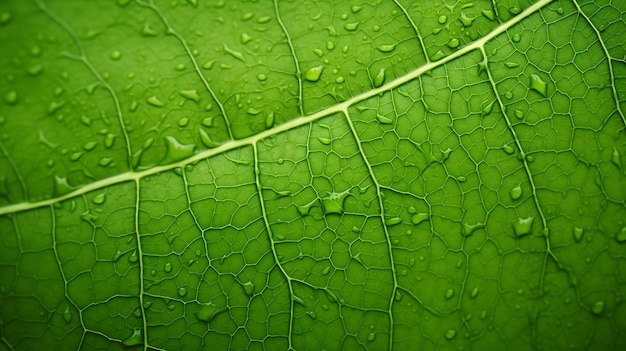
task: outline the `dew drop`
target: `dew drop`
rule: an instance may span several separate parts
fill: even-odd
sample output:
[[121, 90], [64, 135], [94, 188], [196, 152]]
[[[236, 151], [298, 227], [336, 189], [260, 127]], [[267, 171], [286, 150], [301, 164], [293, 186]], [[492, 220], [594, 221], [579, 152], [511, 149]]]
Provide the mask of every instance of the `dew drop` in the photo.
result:
[[506, 62], [505, 65], [507, 68], [515, 68], [519, 66], [519, 64], [515, 62]]
[[402, 222], [402, 219], [398, 217], [392, 217], [394, 218], [386, 219], [385, 224], [386, 222], [387, 226], [392, 226], [403, 223]]
[[616, 239], [619, 243], [623, 243], [626, 242], [626, 226], [624, 227], [622, 227], [621, 231], [616, 235]]
[[505, 93], [505, 98], [509, 100], [513, 98], [513, 93], [510, 91], [509, 91]]
[[139, 329], [134, 329], [132, 335], [122, 341], [123, 345], [126, 346], [136, 346], [141, 345], [143, 344], [143, 340], [142, 331]]
[[512, 200], [517, 200], [522, 196], [523, 192], [521, 185], [522, 184], [520, 184], [516, 186], [509, 191], [509, 194]]
[[376, 337], [376, 334], [372, 332], [371, 331], [368, 335], [367, 340], [370, 342], [374, 341]]
[[101, 158], [98, 164], [98, 165], [102, 167], [106, 167], [112, 164], [113, 160], [113, 159], [108, 157], [105, 157]]
[[166, 105], [155, 96], [152, 96], [148, 98], [147, 101], [150, 105], [157, 107], [163, 107]]
[[596, 315], [600, 315], [604, 310], [604, 305], [605, 307], [604, 301], [600, 301], [602, 300], [595, 302], [591, 309], [592, 313]]
[[416, 213], [411, 216], [411, 223], [415, 225], [417, 225], [424, 221], [428, 220], [428, 214], [426, 213]]
[[346, 23], [344, 26], [345, 29], [349, 31], [353, 31], [357, 29], [359, 25], [359, 22], [353, 22], [351, 23]]
[[448, 289], [445, 294], [445, 296], [446, 300], [447, 300], [451, 299], [454, 295], [455, 293], [453, 289]]
[[185, 70], [186, 66], [184, 64], [180, 63], [176, 65], [175, 68], [177, 71], [181, 71]]
[[32, 76], [35, 76], [39, 74], [43, 71], [43, 67], [40, 65], [33, 65], [27, 69], [28, 74]]
[[516, 236], [519, 237], [530, 234], [533, 221], [534, 221], [534, 217], [530, 216], [532, 217], [522, 218], [518, 218], [518, 219], [513, 225], [515, 233]]
[[[165, 160], [165, 163], [169, 163], [179, 161], [189, 157], [193, 155], [195, 150], [196, 144], [184, 144], [180, 143], [177, 139], [172, 136], [165, 136], [165, 141], [167, 152]], [[200, 131], [204, 131], [201, 128]]]
[[274, 126], [275, 118], [274, 112], [270, 112], [266, 117], [265, 124], [265, 128], [268, 129], [273, 127]]
[[373, 79], [373, 84], [374, 88], [376, 88], [380, 87], [384, 84], [386, 77], [386, 71], [384, 67], [382, 69], [381, 67], [376, 75]]
[[172, 267], [171, 262], [170, 264], [169, 262], [164, 265], [164, 270], [167, 274], [168, 273], [172, 271]]
[[445, 24], [447, 20], [447, 16], [443, 15], [441, 15], [440, 17], [439, 15], [438, 22], [440, 24]]
[[186, 296], [187, 292], [186, 288], [182, 287], [181, 286], [178, 290], [178, 294], [181, 298], [182, 297]]
[[472, 297], [470, 298], [476, 298], [479, 292], [479, 287], [475, 287], [471, 292], [470, 296]]
[[178, 124], [179, 127], [184, 127], [188, 125], [189, 121], [189, 119], [185, 117], [184, 117], [180, 119], [177, 124]]
[[17, 104], [18, 100], [18, 95], [16, 91], [9, 91], [5, 96], [5, 100], [7, 104], [12, 105], [13, 105]]
[[246, 294], [251, 297], [254, 295], [254, 288], [255, 288], [252, 282], [250, 281], [243, 283], [242, 286]]
[[328, 138], [318, 137], [318, 140], [324, 145], [330, 145], [331, 143], [331, 139]]
[[201, 121], [201, 123], [202, 125], [206, 127], [212, 127], [213, 125], [213, 118], [209, 117], [205, 118]]
[[197, 91], [198, 90], [193, 89], [195, 90], [183, 90], [179, 91], [179, 94], [186, 99], [192, 100], [199, 103], [200, 97]]
[[392, 124], [393, 122], [394, 121], [390, 118], [382, 115], [377, 115], [376, 117], [379, 123], [384, 124]]
[[531, 89], [536, 91], [544, 97], [547, 97], [547, 84], [539, 75], [535, 74], [531, 74], [530, 79], [530, 87]]
[[242, 33], [240, 37], [240, 38], [242, 44], [246, 44], [252, 40], [252, 37], [248, 34], [246, 33]]
[[95, 204], [100, 205], [104, 203], [106, 199], [106, 195], [103, 193], [99, 193], [101, 194], [98, 194], [92, 198], [92, 202]]
[[67, 308], [62, 313], [64, 321], [68, 324], [72, 321], [72, 315], [69, 309], [69, 307], [65, 307]]
[[456, 331], [451, 329], [446, 332], [445, 337], [447, 340], [451, 340], [455, 338], [456, 336]]
[[483, 15], [484, 16], [488, 19], [492, 21], [495, 19], [495, 15], [493, 11], [491, 10], [484, 10], [484, 9], [481, 11]]
[[132, 254], [130, 255], [128, 259], [130, 263], [134, 263], [138, 261], [137, 250], [134, 250]]
[[460, 44], [459, 40], [455, 38], [453, 38], [446, 44], [451, 48], [457, 48]]
[[267, 75], [263, 74], [259, 74], [258, 73], [257, 78], [259, 81], [263, 81], [267, 80]]
[[575, 227], [573, 231], [574, 239], [575, 237], [576, 242], [580, 242], [583, 236], [584, 232], [583, 228]]
[[351, 193], [347, 190], [340, 193], [332, 192], [328, 194], [328, 196], [322, 199], [322, 207], [325, 214], [342, 214], [344, 211], [344, 204], [345, 200]]
[[330, 269], [330, 266], [326, 266], [328, 267], [323, 268], [321, 272], [323, 275], [327, 275], [330, 271], [331, 267]]
[[214, 317], [220, 313], [226, 311], [226, 307], [221, 309], [211, 303], [206, 304], [201, 304], [199, 308], [193, 313], [199, 321], [205, 322], [209, 322], [214, 319]]
[[304, 79], [309, 80], [307, 81], [315, 82], [319, 80], [324, 69], [324, 67], [322, 66], [317, 66], [315, 67], [309, 68], [304, 74]]
[[464, 27], [468, 27], [472, 25], [472, 24], [475, 19], [474, 17], [470, 17], [466, 15], [468, 14], [462, 13], [461, 12], [460, 20]]
[[463, 232], [464, 236], [468, 236], [472, 234], [475, 230], [482, 228], [484, 228], [484, 223], [479, 223], [473, 224], [471, 225], [467, 223], [463, 223]]
[[385, 53], [393, 51], [396, 47], [396, 44], [384, 44], [386, 45], [381, 45], [377, 47], [378, 50]]
[[122, 56], [120, 52], [118, 51], [114, 51], [110, 54], [110, 58], [113, 60], [119, 60], [121, 57]]
[[434, 61], [440, 60], [441, 59], [447, 55], [440, 49], [431, 56], [431, 60]]

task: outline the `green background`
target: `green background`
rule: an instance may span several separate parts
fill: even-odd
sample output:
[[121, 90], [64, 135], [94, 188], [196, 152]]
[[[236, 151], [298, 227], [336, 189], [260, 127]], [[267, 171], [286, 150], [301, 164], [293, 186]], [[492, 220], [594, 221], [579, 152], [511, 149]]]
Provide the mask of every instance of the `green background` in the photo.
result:
[[621, 350], [626, 345], [626, 1], [521, 0], [439, 1], [378, 0], [356, 1], [97, 0], [3, 0], [0, 9], [0, 350], [39, 350], [43, 349], [214, 350]]

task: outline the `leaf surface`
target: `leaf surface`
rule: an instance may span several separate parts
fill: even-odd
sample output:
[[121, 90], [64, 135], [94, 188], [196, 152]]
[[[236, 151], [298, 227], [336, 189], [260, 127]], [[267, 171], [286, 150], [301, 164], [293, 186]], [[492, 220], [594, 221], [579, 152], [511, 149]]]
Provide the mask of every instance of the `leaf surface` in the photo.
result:
[[0, 350], [59, 349], [164, 350], [193, 349], [301, 350], [570, 349], [614, 350], [626, 348], [626, 173], [624, 167], [626, 151], [626, 8], [622, 1], [428, 1], [278, 1], [141, 0], [93, 1], [11, 0], [0, 4], [0, 97]]

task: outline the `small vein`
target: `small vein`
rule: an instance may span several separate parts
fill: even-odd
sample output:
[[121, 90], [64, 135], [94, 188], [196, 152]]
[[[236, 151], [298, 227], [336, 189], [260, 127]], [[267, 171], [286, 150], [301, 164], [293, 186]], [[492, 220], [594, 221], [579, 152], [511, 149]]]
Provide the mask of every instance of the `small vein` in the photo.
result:
[[80, 55], [78, 58], [98, 80], [109, 93], [113, 100], [118, 120], [125, 142], [127, 154], [127, 164], [130, 170], [132, 168], [132, 153], [129, 136], [125, 126], [119, 100], [116, 93], [111, 86], [91, 63], [87, 57], [85, 50], [79, 38], [72, 28], [64, 21], [50, 10], [43, 2], [43, 0], [34, 0], [34, 1], [41, 11], [64, 30], [72, 39], [77, 47]]
[[195, 71], [199, 78], [218, 106], [225, 122], [227, 131], [229, 135], [230, 140], [234, 140], [234, 138], [230, 121], [226, 113], [224, 106], [202, 73], [199, 66], [186, 41], [172, 26], [159, 8], [154, 4], [152, 0], [149, 0], [147, 4], [142, 1], [136, 1], [142, 6], [152, 9], [162, 21], [166, 27], [168, 33], [172, 35], [180, 42], [193, 65]]
[[[494, 80], [489, 69], [486, 70], [489, 82], [491, 85], [502, 114], [505, 120], [507, 127], [513, 138], [516, 145], [522, 156], [521, 159], [522, 163], [531, 187], [533, 200], [541, 221], [543, 230], [548, 231], [547, 221], [540, 205], [537, 193], [537, 188], [534, 182], [533, 176], [526, 158], [526, 154], [521, 144], [520, 139], [511, 122], [506, 111], [506, 108], [500, 97]], [[548, 257], [552, 257], [555, 262], [559, 262], [557, 258], [551, 249], [550, 237], [548, 232], [544, 233], [546, 244], [546, 255], [544, 259], [540, 285], [542, 291], [545, 278], [547, 259]], [[485, 61], [488, 61], [484, 47], [481, 47], [480, 49]]]
[[393, 89], [413, 80], [430, 71], [462, 56], [473, 50], [481, 49], [486, 43], [518, 23], [525, 18], [552, 2], [554, 0], [540, 0], [525, 10], [521, 14], [502, 24], [483, 37], [455, 52], [437, 61], [428, 63], [407, 74], [387, 83], [380, 87], [365, 92], [312, 114], [290, 120], [273, 128], [267, 129], [257, 134], [244, 138], [224, 143], [217, 147], [200, 152], [190, 157], [171, 164], [159, 166], [137, 172], [133, 171], [123, 173], [88, 184], [66, 195], [37, 202], [24, 202], [0, 207], [0, 215], [42, 207], [98, 189], [102, 187], [139, 179], [148, 176], [188, 165], [230, 150], [236, 149], [246, 145], [250, 145], [268, 137], [308, 124], [335, 113], [344, 111], [354, 104]]
[[296, 70], [295, 74], [297, 79], [298, 85], [298, 110], [300, 115], [304, 115], [303, 104], [303, 92], [302, 83], [301, 70], [299, 64], [291, 38], [281, 18], [279, 11], [278, 0], [274, 0], [274, 4], [275, 14], [278, 22], [282, 30], [286, 37], [291, 53], [293, 57]]
[[581, 16], [589, 23], [589, 25], [593, 30], [596, 35], [599, 42], [607, 58], [607, 62], [611, 81], [612, 94], [615, 101], [616, 106], [616, 110], [620, 116], [626, 128], [626, 117], [622, 111], [620, 107], [619, 95], [616, 89], [615, 85], [615, 77], [613, 69], [612, 60], [611, 56], [608, 49], [604, 43], [600, 32], [593, 24], [590, 18], [584, 13], [582, 9], [578, 3], [578, 1], [574, 0], [573, 2]]
[[420, 34], [417, 26], [409, 14], [406, 8], [400, 4], [398, 0], [393, 0], [397, 7], [399, 7], [411, 25], [413, 29], [420, 44], [420, 46], [423, 52], [426, 62], [430, 62], [430, 59], [427, 53], [426, 47]]
[[389, 350], [393, 350], [394, 323], [393, 312], [393, 304], [399, 287], [398, 284], [395, 262], [390, 235], [386, 224], [384, 204], [382, 199], [381, 188], [370, 163], [367, 158], [365, 152], [362, 147], [362, 143], [351, 120], [347, 109], [343, 110], [343, 114], [357, 145], [361, 157], [375, 186], [380, 210], [380, 215], [383, 229], [387, 243], [388, 252], [390, 261], [390, 267], [392, 275], [393, 285], [392, 291], [389, 302], [389, 310], [388, 308], [390, 325], [389, 338]]
[[257, 189], [263, 219], [271, 246], [273, 256], [277, 266], [286, 279], [290, 295], [290, 314], [288, 336], [288, 350], [293, 350], [292, 341], [294, 314], [294, 296], [295, 294], [293, 290], [292, 280], [280, 263], [274, 241], [265, 206], [260, 178], [260, 174], [258, 162], [259, 159], [257, 143], [252, 144], [254, 155], [254, 166], [255, 182]]

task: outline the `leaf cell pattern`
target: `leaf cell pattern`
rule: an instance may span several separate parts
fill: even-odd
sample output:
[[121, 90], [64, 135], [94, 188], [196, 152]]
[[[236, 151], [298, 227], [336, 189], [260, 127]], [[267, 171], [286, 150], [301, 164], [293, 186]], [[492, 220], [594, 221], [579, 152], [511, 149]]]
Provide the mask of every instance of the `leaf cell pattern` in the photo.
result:
[[568, 0], [431, 1], [236, 1], [210, 0], [10, 1], [0, 4], [0, 78], [0, 350], [61, 349], [160, 350], [197, 349], [272, 350], [545, 349], [616, 350], [626, 348], [626, 170], [626, 31], [624, 2]]

